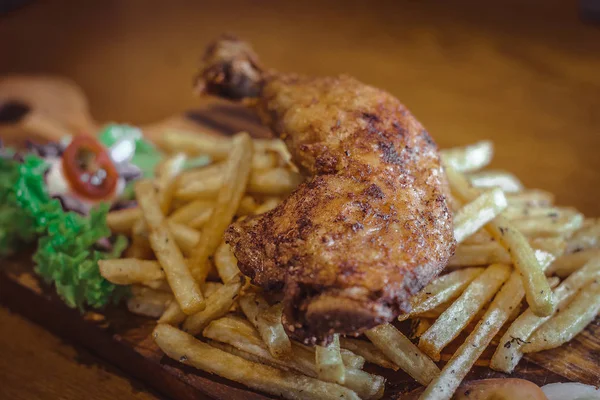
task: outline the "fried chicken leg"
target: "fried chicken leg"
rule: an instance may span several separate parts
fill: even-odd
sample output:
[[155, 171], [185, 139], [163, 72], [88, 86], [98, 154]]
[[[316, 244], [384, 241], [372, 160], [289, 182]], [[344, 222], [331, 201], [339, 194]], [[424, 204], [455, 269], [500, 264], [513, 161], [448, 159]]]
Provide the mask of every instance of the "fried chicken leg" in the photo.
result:
[[198, 91], [245, 102], [254, 107], [260, 117], [286, 144], [296, 164], [309, 178], [280, 205], [268, 213], [247, 218], [231, 225], [226, 234], [226, 241], [232, 245], [241, 271], [252, 279], [253, 283], [266, 289], [284, 291], [284, 326], [291, 335], [306, 342], [323, 342], [333, 333], [356, 334], [394, 318], [400, 313], [409, 311], [409, 298], [439, 274], [454, 251], [452, 218], [444, 195], [443, 174], [436, 145], [426, 130], [398, 100], [384, 91], [365, 85], [350, 77], [312, 78], [263, 70], [251, 48], [233, 37], [223, 37], [208, 48], [198, 80]]

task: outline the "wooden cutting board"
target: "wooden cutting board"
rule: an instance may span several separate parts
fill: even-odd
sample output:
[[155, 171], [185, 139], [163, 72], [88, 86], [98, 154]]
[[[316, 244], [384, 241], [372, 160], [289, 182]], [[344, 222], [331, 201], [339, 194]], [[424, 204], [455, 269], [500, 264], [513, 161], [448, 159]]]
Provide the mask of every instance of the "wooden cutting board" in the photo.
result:
[[[155, 321], [133, 315], [123, 307], [111, 307], [100, 312], [89, 312], [82, 314], [65, 306], [55, 295], [53, 289], [47, 287], [39, 281], [33, 271], [30, 258], [31, 252], [26, 252], [11, 260], [4, 260], [0, 269], [0, 301], [11, 308], [59, 335], [79, 344], [169, 397], [183, 400], [200, 399], [265, 399], [270, 397], [249, 390], [239, 384], [182, 365], [164, 357], [150, 337]], [[519, 365], [513, 376], [530, 380], [540, 385], [553, 382], [574, 381], [600, 386], [600, 319], [596, 319], [587, 329], [570, 343], [556, 349], [527, 356]], [[155, 139], [166, 128], [181, 129], [229, 135], [244, 129], [256, 137], [268, 137], [269, 133], [246, 109], [222, 103], [207, 103], [197, 110], [145, 127], [147, 134]], [[400, 394], [418, 386], [406, 374], [369, 366], [368, 370], [385, 376], [388, 380], [385, 399], [401, 398]], [[507, 376], [486, 368], [494, 349], [488, 348], [467, 379]]]

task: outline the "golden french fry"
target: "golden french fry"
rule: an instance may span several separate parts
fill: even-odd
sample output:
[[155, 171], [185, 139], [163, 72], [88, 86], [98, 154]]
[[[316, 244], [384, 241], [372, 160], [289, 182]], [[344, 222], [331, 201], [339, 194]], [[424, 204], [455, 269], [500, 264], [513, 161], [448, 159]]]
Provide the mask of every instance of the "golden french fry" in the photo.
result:
[[217, 197], [219, 190], [224, 183], [224, 179], [222, 174], [213, 174], [201, 179], [196, 180], [188, 184], [184, 185], [180, 183], [174, 194], [175, 198], [186, 201], [190, 201], [198, 199], [211, 200]]
[[[213, 321], [203, 330], [203, 336], [229, 345], [236, 349], [234, 353], [252, 361], [264, 363], [283, 369], [295, 371], [311, 377], [317, 377], [317, 368], [315, 362], [315, 353], [314, 348], [309, 348], [293, 342], [293, 356], [288, 359], [279, 359], [272, 356], [257, 332], [249, 322], [234, 316], [230, 315]], [[355, 368], [351, 368], [346, 364], [346, 373], [345, 386], [354, 391], [363, 399], [379, 399], [383, 393], [385, 380], [379, 376], [370, 374]]]
[[473, 187], [482, 188], [499, 188], [505, 192], [519, 192], [525, 188], [517, 177], [510, 173], [503, 171], [486, 171], [481, 171], [467, 175]]
[[275, 396], [281, 396], [287, 399], [311, 399], [338, 400], [342, 399], [353, 400], [360, 400], [355, 392], [336, 384], [320, 381], [316, 379], [295, 373], [289, 372], [246, 360], [213, 347], [196, 339], [192, 336], [169, 325], [159, 324], [155, 329], [153, 333], [154, 340], [168, 357], [207, 372], [212, 373], [245, 385], [253, 389], [262, 391]]
[[148, 288], [132, 286], [132, 296], [127, 301], [127, 306], [129, 311], [136, 314], [153, 318], [158, 318], [162, 315], [166, 308], [173, 298], [172, 294]]
[[226, 158], [231, 149], [231, 140], [228, 138], [214, 135], [194, 133], [171, 130], [164, 133], [157, 142], [158, 146], [170, 153], [182, 152], [191, 156], [204, 155], [208, 155], [215, 160], [220, 160]]
[[[176, 301], [172, 301], [168, 306], [158, 321], [158, 323], [163, 323], [172, 325], [177, 326], [185, 320], [187, 316], [180, 308]], [[223, 286], [223, 284], [215, 282], [205, 282], [202, 288], [202, 291], [205, 297], [209, 297], [210, 296]]]
[[431, 380], [439, 374], [439, 369], [431, 359], [429, 358], [403, 334], [390, 324], [386, 323], [378, 326], [366, 332], [366, 335], [373, 344], [377, 347], [401, 369], [406, 372], [418, 382], [424, 385], [428, 384]]
[[223, 234], [231, 222], [239, 205], [241, 199], [244, 193], [250, 172], [250, 163], [253, 152], [252, 141], [247, 133], [237, 134], [233, 141], [233, 148], [225, 166], [223, 175], [224, 181], [217, 197], [211, 217], [204, 227], [205, 234], [201, 236], [197, 246], [192, 253], [191, 260], [192, 273], [198, 282], [203, 282], [208, 274], [209, 268], [208, 257], [213, 254], [221, 242]]
[[277, 167], [279, 163], [279, 158], [277, 152], [271, 151], [256, 151], [252, 159], [252, 170], [262, 170], [271, 169]]
[[[491, 360], [490, 367], [496, 370], [508, 373], [512, 372], [522, 357], [523, 355], [522, 348], [533, 332], [543, 324], [550, 319], [550, 316], [544, 317], [536, 316], [529, 308], [519, 316], [510, 326], [500, 340], [499, 345], [494, 354]], [[557, 309], [564, 308], [581, 288], [600, 276], [600, 256], [589, 261], [585, 266], [572, 274], [566, 279], [554, 290], [554, 294], [557, 300]]]
[[529, 240], [531, 247], [536, 250], [540, 250], [550, 254], [555, 258], [560, 257], [564, 252], [567, 244], [564, 238], [558, 237], [549, 237], [547, 238], [533, 238]]
[[163, 216], [153, 184], [149, 181], [139, 181], [135, 187], [136, 197], [143, 214], [144, 219], [150, 231], [149, 240], [152, 248], [164, 272], [175, 297], [183, 312], [190, 314], [197, 312], [205, 307], [204, 298], [197, 284], [194, 280], [180, 250], [177, 246]]
[[167, 220], [167, 225], [174, 239], [181, 250], [186, 256], [191, 254], [198, 243], [201, 237], [200, 233], [196, 230], [185, 225], [171, 222]]
[[572, 253], [594, 248], [600, 247], [600, 220], [595, 220], [586, 220], [583, 227], [570, 238], [567, 245], [566, 253]]
[[372, 343], [364, 340], [355, 339], [344, 337], [340, 337], [340, 346], [344, 349], [349, 350], [362, 357], [368, 362], [378, 365], [384, 368], [391, 369], [396, 371], [400, 368], [392, 362], [387, 356]]
[[563, 207], [543, 206], [538, 207], [532, 206], [510, 206], [503, 211], [502, 215], [509, 220], [514, 220], [545, 217], [550, 218], [557, 218], [566, 214], [577, 213], [576, 209]]
[[593, 259], [600, 257], [600, 249], [590, 249], [582, 251], [564, 255], [556, 259], [547, 272], [550, 274], [554, 274], [562, 278], [566, 277], [581, 268], [587, 263]]
[[275, 196], [288, 194], [292, 191], [303, 181], [303, 177], [299, 174], [286, 168], [274, 168], [272, 169], [257, 171], [253, 171], [248, 184], [248, 191], [252, 193], [268, 195], [275, 195]]
[[190, 202], [181, 207], [177, 208], [168, 218], [169, 221], [175, 223], [184, 224], [191, 227], [198, 228], [198, 226], [193, 226], [192, 222], [196, 219], [202, 216], [208, 212], [210, 217], [210, 212], [212, 212], [214, 201], [210, 200], [206, 200], [198, 199]]
[[154, 261], [136, 259], [132, 258], [99, 260], [98, 263], [100, 274], [106, 279], [114, 284], [125, 285], [163, 280], [165, 279], [165, 275], [158, 262]]
[[130, 236], [132, 233], [134, 223], [142, 218], [142, 214], [140, 209], [137, 207], [129, 208], [116, 211], [112, 211], [107, 214], [106, 221], [109, 228], [114, 234], [122, 234]]
[[501, 189], [497, 188], [483, 193], [460, 209], [454, 216], [454, 236], [457, 243], [461, 243], [464, 239], [473, 234], [501, 213], [507, 206], [506, 199], [504, 193]]
[[216, 268], [220, 278], [223, 282], [227, 282], [234, 277], [240, 273], [239, 269], [237, 266], [237, 260], [229, 244], [222, 242], [217, 249], [214, 256], [214, 260]]
[[158, 198], [161, 209], [164, 215], [168, 215], [170, 210], [171, 204], [176, 186], [176, 177], [183, 171], [186, 159], [186, 155], [182, 153], [179, 153], [169, 157], [159, 164], [156, 172], [155, 185], [158, 191]]
[[521, 350], [525, 353], [536, 352], [555, 348], [571, 340], [577, 335], [584, 330], [586, 326], [594, 320], [600, 311], [600, 283], [594, 281], [581, 289], [569, 304], [533, 333], [529, 339], [529, 343], [525, 344]]
[[258, 293], [249, 292], [242, 296], [239, 300], [240, 307], [250, 322], [255, 326], [264, 342], [267, 346], [272, 356], [277, 358], [288, 357], [291, 353], [291, 343], [286, 333], [281, 320], [282, 314], [282, 304], [270, 306], [263, 296]]
[[198, 181], [202, 181], [209, 180], [213, 177], [217, 176], [220, 180], [222, 178], [222, 174], [223, 168], [225, 164], [221, 162], [217, 163], [211, 164], [203, 167], [190, 169], [185, 171], [180, 174], [178, 181], [178, 186], [181, 188], [185, 187]]
[[485, 268], [464, 268], [438, 277], [418, 293], [410, 299], [411, 307], [411, 312], [397, 317], [401, 321], [434, 309], [439, 306], [450, 301], [454, 300], [467, 288], [469, 284], [483, 272]]
[[246, 195], [241, 199], [240, 204], [236, 213], [237, 216], [244, 216], [253, 214], [258, 206], [259, 206], [257, 202], [253, 197], [249, 195]]
[[258, 215], [261, 214], [265, 213], [273, 209], [278, 206], [281, 202], [281, 199], [277, 197], [271, 197], [269, 198], [268, 198], [260, 205], [255, 209], [254, 214]]
[[345, 369], [340, 352], [339, 334], [334, 334], [332, 342], [326, 346], [316, 346], [315, 352], [318, 377], [323, 380], [338, 383], [342, 385], [345, 383]]
[[570, 213], [568, 214], [564, 214], [558, 217], [541, 217], [525, 218], [511, 221], [512, 225], [524, 235], [526, 236], [541, 237], [556, 236], [560, 235], [565, 236], [569, 236], [583, 225], [583, 215], [578, 213]]
[[153, 252], [150, 246], [147, 229], [143, 218], [141, 218], [134, 223], [132, 228], [130, 245], [126, 252], [126, 256], [130, 258], [145, 259], [149, 259], [153, 258]]
[[[495, 263], [508, 264], [512, 262], [510, 255], [499, 243], [493, 241], [479, 244], [462, 244], [456, 248], [455, 254], [450, 259], [448, 265], [449, 269], [486, 265]], [[560, 238], [538, 238], [531, 241], [532, 248], [535, 248], [534, 253], [537, 259], [540, 260], [540, 255], [545, 253], [557, 257], [563, 253], [565, 242]]]
[[501, 264], [494, 264], [489, 267], [481, 274], [473, 280], [460, 296], [433, 324], [420, 338], [418, 346], [421, 350], [435, 361], [439, 361], [442, 349], [460, 334], [460, 333], [469, 323], [475, 316], [489, 301], [503, 284], [510, 277], [511, 269], [509, 266]]
[[158, 320], [158, 324], [167, 324], [177, 326], [185, 320], [187, 316], [181, 309], [176, 301], [172, 301], [166, 308], [163, 313]]
[[206, 300], [206, 308], [198, 313], [188, 316], [183, 325], [183, 329], [187, 332], [193, 335], [197, 335], [213, 320], [221, 317], [227, 313], [233, 304], [237, 297], [241, 288], [245, 282], [245, 277], [239, 275], [238, 278], [231, 279], [209, 296]]
[[495, 297], [484, 316], [467, 338], [444, 367], [441, 372], [427, 387], [419, 399], [425, 400], [449, 400], [461, 382], [512, 313], [513, 309], [519, 305], [525, 294], [522, 281], [518, 271], [513, 271], [509, 279]]
[[506, 195], [509, 207], [547, 207], [552, 205], [554, 201], [554, 194], [541, 190], [537, 189], [531, 189], [518, 193], [507, 193]]
[[440, 155], [445, 165], [450, 166], [456, 170], [462, 172], [469, 172], [478, 170], [489, 164], [493, 155], [493, 143], [489, 141], [481, 141], [468, 146], [441, 150]]
[[[552, 314], [555, 304], [548, 283], [531, 247], [525, 238], [518, 230], [514, 228], [506, 218], [499, 216], [486, 225], [486, 229], [509, 253], [515, 267], [522, 274], [527, 302], [535, 313], [542, 316]], [[446, 174], [453, 192], [456, 192], [463, 201], [473, 200], [479, 195], [479, 191], [471, 187], [469, 183], [465, 177], [451, 168], [446, 168]], [[524, 192], [517, 195], [525, 195], [529, 192]]]
[[[255, 194], [276, 196], [288, 194], [292, 191], [303, 181], [303, 177], [298, 173], [283, 167], [276, 167], [276, 168], [252, 171], [249, 178], [248, 185], [248, 191]], [[211, 199], [216, 197], [221, 186], [226, 180], [223, 169], [221, 172], [206, 176], [205, 178], [192, 181], [186, 184], [181, 184], [175, 194], [176, 198], [184, 200], [205, 199]]]

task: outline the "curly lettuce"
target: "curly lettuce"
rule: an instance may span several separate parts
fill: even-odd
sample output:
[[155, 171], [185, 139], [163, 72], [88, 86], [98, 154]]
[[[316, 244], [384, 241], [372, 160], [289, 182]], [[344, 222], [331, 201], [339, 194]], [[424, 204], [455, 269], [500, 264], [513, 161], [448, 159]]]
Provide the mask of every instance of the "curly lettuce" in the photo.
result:
[[[38, 238], [38, 246], [33, 258], [36, 264], [35, 271], [48, 283], [54, 284], [57, 293], [69, 307], [84, 309], [85, 305], [99, 308], [122, 298], [126, 291], [105, 280], [99, 272], [98, 260], [120, 256], [126, 245], [125, 237], [117, 238], [110, 253], [95, 250], [95, 245], [99, 240], [110, 236], [110, 231], [106, 224], [108, 205], [104, 204], [92, 211], [88, 217], [72, 212], [65, 212], [57, 199], [51, 199], [47, 193], [43, 177], [47, 166], [43, 160], [33, 155], [24, 156], [23, 162], [2, 170], [8, 180], [2, 180], [4, 187], [1, 209], [12, 210], [16, 213], [12, 218], [1, 221], [3, 232], [7, 231], [6, 240], [13, 242], [27, 242]], [[22, 231], [12, 232], [19, 223], [23, 223]], [[19, 218], [18, 224], [14, 218]]]

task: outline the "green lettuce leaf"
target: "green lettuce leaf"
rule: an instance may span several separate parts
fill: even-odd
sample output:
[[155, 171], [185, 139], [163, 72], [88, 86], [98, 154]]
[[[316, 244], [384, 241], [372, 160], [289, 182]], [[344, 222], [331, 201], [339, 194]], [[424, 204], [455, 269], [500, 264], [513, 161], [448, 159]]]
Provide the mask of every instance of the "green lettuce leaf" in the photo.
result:
[[14, 253], [24, 245], [29, 244], [34, 242], [37, 236], [37, 232], [32, 219], [30, 215], [21, 208], [12, 186], [17, 181], [19, 174], [19, 162], [11, 159], [0, 158], [0, 258], [8, 256]]
[[[3, 230], [15, 229], [10, 226], [22, 224], [24, 232], [11, 233], [14, 241], [16, 237], [22, 241], [38, 238], [38, 247], [33, 257], [36, 264], [35, 271], [48, 283], [53, 283], [58, 294], [68, 306], [82, 309], [87, 305], [97, 309], [123, 297], [127, 292], [125, 288], [120, 288], [104, 279], [99, 273], [98, 260], [120, 256], [126, 245], [125, 237], [116, 238], [111, 254], [95, 250], [94, 246], [98, 240], [110, 236], [110, 231], [106, 224], [107, 204], [103, 204], [92, 211], [88, 217], [72, 212], [65, 212], [57, 199], [51, 199], [46, 192], [43, 175], [48, 166], [43, 160], [33, 155], [27, 155], [22, 163], [16, 163], [2, 172], [8, 180], [3, 180], [2, 205], [7, 212], [11, 206], [16, 216], [12, 218], [4, 214], [5, 220], [0, 221]], [[23, 219], [18, 221], [14, 218]]]

